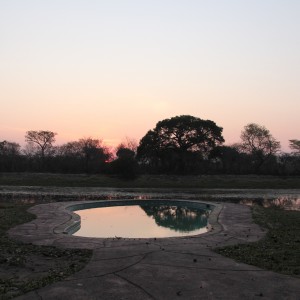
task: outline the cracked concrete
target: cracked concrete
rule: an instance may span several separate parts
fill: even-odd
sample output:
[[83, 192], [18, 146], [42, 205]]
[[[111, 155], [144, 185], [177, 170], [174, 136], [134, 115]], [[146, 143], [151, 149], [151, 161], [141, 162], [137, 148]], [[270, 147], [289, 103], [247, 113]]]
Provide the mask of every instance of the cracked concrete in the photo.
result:
[[232, 259], [226, 258], [212, 251], [215, 247], [255, 241], [263, 237], [265, 233], [260, 227], [253, 223], [249, 207], [238, 204], [225, 203], [219, 205], [210, 219], [212, 230], [202, 235], [188, 237], [155, 239], [139, 239], [87, 238], [68, 235], [63, 233], [66, 226], [70, 225], [75, 216], [65, 208], [78, 202], [62, 202], [37, 205], [31, 208], [31, 212], [37, 215], [37, 219], [9, 230], [10, 236], [21, 241], [41, 245], [53, 245], [66, 248], [88, 248], [93, 249], [93, 255], [91, 260], [84, 269], [60, 282], [55, 283], [17, 298], [25, 300], [46, 299], [100, 299], [211, 299], [255, 299], [259, 298], [270, 299], [299, 299], [300, 291], [300, 280], [295, 278], [260, 269], [256, 267], [236, 262]]

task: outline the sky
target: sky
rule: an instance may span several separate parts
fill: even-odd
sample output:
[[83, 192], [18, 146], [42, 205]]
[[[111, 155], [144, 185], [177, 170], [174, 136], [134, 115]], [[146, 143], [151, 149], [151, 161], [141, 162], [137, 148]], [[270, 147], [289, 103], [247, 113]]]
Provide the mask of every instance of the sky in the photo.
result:
[[284, 151], [289, 151], [288, 139], [300, 139], [300, 33], [300, 0], [292, 0], [145, 0], [0, 0], [0, 140], [14, 141], [24, 145], [24, 137], [27, 130], [50, 130], [57, 133], [56, 145], [86, 137], [100, 138], [106, 145], [115, 146], [127, 137], [138, 141], [161, 120], [179, 115], [189, 115], [214, 121], [218, 126], [222, 127], [226, 145], [240, 141], [240, 134], [244, 126], [250, 123], [264, 125], [281, 144]]

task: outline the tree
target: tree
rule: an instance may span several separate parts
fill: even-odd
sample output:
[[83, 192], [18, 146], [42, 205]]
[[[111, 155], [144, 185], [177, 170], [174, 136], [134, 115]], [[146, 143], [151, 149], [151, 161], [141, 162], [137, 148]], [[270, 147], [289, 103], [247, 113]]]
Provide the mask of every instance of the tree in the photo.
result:
[[76, 141], [72, 141], [62, 145], [57, 149], [58, 156], [57, 158], [60, 162], [61, 167], [64, 172], [76, 172], [97, 173], [101, 171], [105, 165], [105, 163], [111, 159], [112, 155], [108, 148], [103, 145], [101, 139], [94, 139], [90, 137], [83, 138]]
[[241, 151], [252, 155], [254, 159], [255, 167], [256, 171], [259, 171], [260, 167], [265, 163], [267, 159], [274, 155], [279, 151], [281, 147], [279, 142], [271, 135], [270, 131], [263, 126], [254, 123], [250, 123], [244, 127], [244, 129], [241, 133], [241, 140], [240, 149]]
[[125, 140], [122, 141], [116, 148], [116, 153], [117, 153], [119, 149], [124, 148], [128, 149], [134, 152], [135, 153], [136, 153], [138, 145], [137, 141], [134, 139], [132, 139], [128, 137], [126, 137]]
[[300, 155], [300, 140], [294, 139], [293, 140], [289, 140], [290, 144], [290, 148], [292, 149], [292, 153], [296, 155]]
[[240, 173], [241, 161], [241, 155], [234, 145], [230, 146], [219, 146], [215, 148], [215, 149], [211, 151], [211, 157], [215, 162], [217, 166], [219, 171], [221, 171], [221, 173], [234, 174]]
[[102, 145], [102, 141], [98, 139], [93, 139], [90, 137], [88, 138], [83, 138], [79, 140], [79, 147], [81, 150], [81, 154], [83, 155], [85, 163], [85, 172], [89, 173], [92, 172], [99, 172], [99, 170], [105, 162], [106, 162], [111, 158], [111, 154], [108, 150], [107, 148]]
[[111, 171], [115, 174], [117, 174], [123, 179], [128, 179], [126, 180], [135, 179], [137, 176], [137, 172], [138, 166], [135, 157], [135, 152], [129, 148], [123, 147], [122, 148], [119, 144], [118, 150], [116, 153], [117, 157], [118, 158], [111, 162], [110, 167]]
[[3, 140], [5, 141], [0, 142], [0, 171], [15, 171], [18, 167], [18, 162], [20, 158], [21, 153], [20, 152], [20, 145], [16, 143]]
[[36, 145], [38, 147], [42, 160], [44, 160], [45, 154], [51, 150], [52, 146], [52, 145], [55, 141], [55, 135], [57, 135], [58, 134], [51, 131], [46, 131], [40, 130], [42, 131], [27, 131], [25, 137], [25, 141], [32, 145]]
[[213, 121], [202, 119], [187, 115], [183, 115], [163, 120], [157, 123], [155, 128], [149, 131], [141, 140], [137, 152], [138, 159], [149, 164], [153, 164], [157, 165], [161, 164], [173, 171], [184, 173], [189, 165], [193, 165], [196, 159], [208, 159], [210, 151], [224, 142], [222, 135], [222, 128], [217, 126]]
[[15, 156], [20, 155], [20, 145], [17, 143], [13, 142], [9, 142], [5, 140], [1, 142], [0, 143], [0, 155], [11, 156]]

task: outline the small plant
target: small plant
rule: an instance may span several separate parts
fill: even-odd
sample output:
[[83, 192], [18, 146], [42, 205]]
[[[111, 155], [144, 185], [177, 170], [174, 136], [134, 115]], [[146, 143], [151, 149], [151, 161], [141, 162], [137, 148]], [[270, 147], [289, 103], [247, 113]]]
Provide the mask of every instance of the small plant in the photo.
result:
[[92, 252], [90, 250], [74, 249], [61, 249], [49, 246], [37, 246], [30, 244], [25, 244], [12, 240], [7, 236], [6, 231], [10, 228], [19, 224], [31, 221], [35, 217], [26, 211], [30, 205], [20, 204], [2, 204], [0, 206], [0, 268], [5, 269], [5, 273], [0, 280], [0, 299], [9, 299], [30, 291], [60, 280], [80, 270], [89, 261]]
[[253, 217], [256, 223], [268, 230], [266, 237], [257, 242], [246, 244], [242, 244], [215, 249], [215, 251], [223, 255], [237, 260], [241, 262], [260, 267], [266, 269], [281, 273], [300, 277], [300, 254], [299, 250], [300, 246], [300, 211], [287, 211], [277, 207], [264, 208], [257, 205], [253, 207]]

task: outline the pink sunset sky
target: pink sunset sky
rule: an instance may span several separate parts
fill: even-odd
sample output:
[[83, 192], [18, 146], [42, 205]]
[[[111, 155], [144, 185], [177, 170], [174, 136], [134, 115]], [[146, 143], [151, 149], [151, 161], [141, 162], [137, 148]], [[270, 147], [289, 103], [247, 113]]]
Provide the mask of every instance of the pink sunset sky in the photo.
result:
[[23, 145], [26, 130], [50, 130], [58, 133], [57, 144], [88, 137], [100, 138], [108, 145], [115, 146], [127, 136], [138, 141], [160, 120], [178, 115], [188, 114], [204, 119], [210, 119], [223, 128], [224, 137], [227, 145], [239, 141], [241, 131], [246, 124], [253, 122], [267, 127], [275, 138], [281, 142], [283, 151], [289, 151], [288, 139], [300, 139], [300, 83], [300, 0], [211, 1], [191, 0], [114, 0], [108, 1], [82, 0], [23, 1], [22, 0], [0, 1], [0, 102], [1, 106], [0, 139], [17, 142]]

